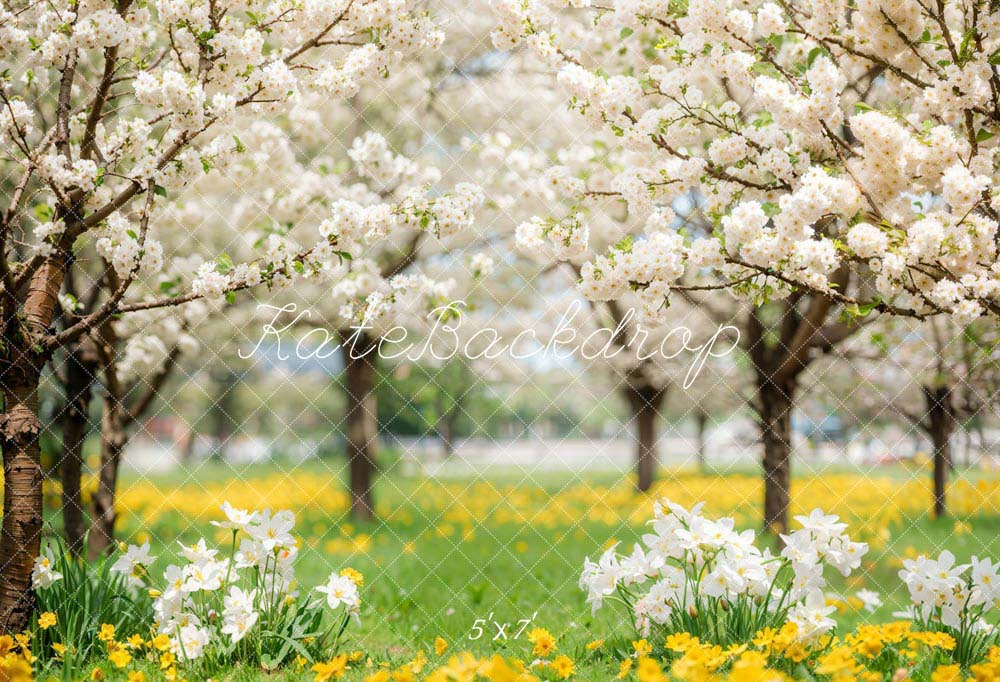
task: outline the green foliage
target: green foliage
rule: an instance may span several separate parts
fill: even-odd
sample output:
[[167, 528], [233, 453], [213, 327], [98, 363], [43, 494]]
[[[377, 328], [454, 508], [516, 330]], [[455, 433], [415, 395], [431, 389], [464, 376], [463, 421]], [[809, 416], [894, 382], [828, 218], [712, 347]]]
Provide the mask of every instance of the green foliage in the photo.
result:
[[111, 572], [112, 559], [106, 557], [90, 562], [83, 558], [74, 558], [61, 538], [57, 536], [48, 544], [54, 559], [54, 570], [62, 574], [62, 579], [43, 589], [36, 590], [38, 613], [53, 612], [57, 619], [56, 625], [46, 630], [39, 629], [35, 654], [44, 662], [53, 658], [52, 643], [62, 643], [67, 646], [66, 661], [83, 660], [92, 654], [101, 624], [114, 624], [116, 632], [123, 634], [147, 634], [153, 619], [152, 602], [145, 593], [128, 585], [125, 576]]

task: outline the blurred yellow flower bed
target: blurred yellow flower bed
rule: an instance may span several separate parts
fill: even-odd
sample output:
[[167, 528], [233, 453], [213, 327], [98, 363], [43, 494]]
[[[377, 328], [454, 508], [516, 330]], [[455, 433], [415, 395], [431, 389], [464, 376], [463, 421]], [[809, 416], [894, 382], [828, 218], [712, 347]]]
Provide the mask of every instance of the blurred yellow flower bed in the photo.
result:
[[[461, 524], [514, 524], [545, 528], [557, 528], [583, 523], [613, 527], [628, 524], [638, 526], [651, 516], [653, 500], [665, 497], [687, 507], [706, 500], [706, 513], [734, 516], [740, 525], [757, 525], [763, 492], [761, 478], [747, 474], [721, 476], [665, 472], [648, 497], [639, 496], [627, 480], [606, 484], [583, 480], [554, 490], [531, 482], [445, 481], [426, 479], [390, 479], [379, 489], [379, 517], [387, 523], [400, 526], [421, 525], [427, 521]], [[285, 473], [271, 473], [255, 478], [221, 480], [205, 483], [193, 481], [169, 488], [150, 480], [124, 485], [120, 497], [121, 515], [146, 527], [155, 526], [166, 515], [177, 514], [196, 525], [219, 517], [219, 506], [225, 499], [239, 507], [295, 508], [298, 514], [337, 517], [348, 511], [349, 499], [340, 479], [306, 468]], [[932, 499], [930, 483], [925, 477], [906, 479], [850, 473], [835, 473], [793, 479], [793, 513], [805, 513], [817, 506], [842, 518], [866, 541], [876, 541], [891, 526], [926, 512]], [[954, 515], [995, 514], [1000, 510], [1000, 480], [956, 481], [949, 490], [949, 508]]]

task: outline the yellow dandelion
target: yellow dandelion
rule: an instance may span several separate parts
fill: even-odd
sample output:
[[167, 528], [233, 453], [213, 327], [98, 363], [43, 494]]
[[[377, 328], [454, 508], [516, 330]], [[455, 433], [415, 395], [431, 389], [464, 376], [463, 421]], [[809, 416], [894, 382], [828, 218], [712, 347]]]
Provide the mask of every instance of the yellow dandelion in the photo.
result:
[[115, 667], [120, 669], [125, 667], [132, 661], [132, 656], [124, 647], [117, 647], [108, 655], [108, 659]]
[[338, 679], [343, 676], [347, 669], [347, 656], [344, 654], [339, 654], [331, 659], [327, 662], [318, 663], [312, 666], [311, 670], [315, 673], [314, 682], [325, 682], [332, 679]]
[[359, 588], [363, 587], [364, 583], [364, 578], [362, 574], [353, 568], [348, 567], [343, 569], [339, 574], [343, 577], [348, 577]]
[[557, 649], [557, 645], [556, 638], [544, 628], [535, 628], [528, 633], [528, 641], [533, 645], [532, 654], [543, 658], [549, 655]]
[[564, 655], [559, 655], [552, 660], [551, 667], [559, 679], [566, 679], [570, 677], [574, 674], [575, 668], [574, 662], [571, 659]]

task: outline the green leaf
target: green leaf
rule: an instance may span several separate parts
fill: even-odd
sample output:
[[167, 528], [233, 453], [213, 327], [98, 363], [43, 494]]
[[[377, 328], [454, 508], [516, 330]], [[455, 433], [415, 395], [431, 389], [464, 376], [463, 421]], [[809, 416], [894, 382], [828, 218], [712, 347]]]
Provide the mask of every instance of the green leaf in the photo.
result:
[[633, 246], [633, 235], [629, 234], [624, 236], [621, 240], [614, 245], [614, 248], [619, 251], [626, 253], [631, 253]]
[[234, 304], [236, 301], [236, 295], [234, 291], [228, 291], [225, 295], [225, 299], [228, 304]]
[[827, 50], [821, 46], [817, 46], [810, 51], [807, 58], [807, 63], [808, 67], [812, 67], [815, 60], [818, 56], [823, 55], [829, 57], [829, 54]]
[[627, 27], [623, 27], [620, 32], [620, 38], [625, 39], [629, 37], [634, 33], [633, 29]]
[[165, 188], [156, 184], [154, 187], [154, 194], [160, 196], [165, 197], [167, 196], [167, 192]]
[[991, 133], [984, 128], [978, 131], [975, 138], [977, 142], [983, 142], [993, 137], [995, 133]]
[[54, 215], [52, 207], [45, 203], [39, 203], [34, 206], [32, 210], [37, 219], [43, 222], [51, 221]]
[[233, 262], [230, 256], [226, 253], [222, 253], [216, 260], [216, 271], [222, 274], [228, 273], [233, 267]]
[[763, 202], [761, 206], [764, 213], [769, 217], [773, 217], [781, 213], [781, 210], [777, 203], [770, 202]]

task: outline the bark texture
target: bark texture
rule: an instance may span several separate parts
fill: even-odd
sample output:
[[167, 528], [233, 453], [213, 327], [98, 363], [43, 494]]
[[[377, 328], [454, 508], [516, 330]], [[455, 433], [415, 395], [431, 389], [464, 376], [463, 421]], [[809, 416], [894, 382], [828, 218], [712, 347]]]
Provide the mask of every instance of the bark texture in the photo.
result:
[[33, 374], [24, 381], [3, 388], [4, 408], [2, 431], [4, 474], [4, 498], [2, 532], [0, 544], [0, 624], [4, 632], [19, 632], [27, 626], [34, 604], [34, 596], [31, 586], [31, 575], [34, 559], [38, 556], [42, 523], [42, 476], [38, 438], [40, 431], [40, 422], [38, 418], [38, 375]]
[[758, 393], [761, 405], [759, 423], [764, 450], [763, 465], [765, 495], [764, 500], [764, 527], [774, 533], [785, 533], [788, 528], [788, 512], [790, 504], [791, 472], [791, 415], [794, 403], [795, 384], [791, 381], [779, 384], [772, 383], [767, 377], [759, 377]]
[[24, 300], [22, 319], [5, 303], [3, 319], [3, 356], [0, 368], [0, 388], [4, 401], [0, 424], [0, 444], [3, 450], [4, 478], [4, 513], [0, 535], [0, 630], [7, 633], [20, 632], [27, 628], [34, 605], [31, 577], [34, 561], [40, 550], [42, 519], [42, 473], [40, 463], [39, 435], [42, 427], [39, 418], [38, 391], [42, 368], [48, 358], [34, 341], [49, 333], [65, 271], [68, 248], [61, 244], [31, 277]]
[[658, 458], [657, 449], [658, 429], [662, 406], [666, 393], [665, 389], [646, 386], [634, 386], [626, 384], [623, 389], [632, 414], [633, 420], [636, 425], [636, 453], [637, 491], [646, 492], [651, 488], [654, 481]]
[[344, 378], [347, 403], [345, 416], [347, 455], [349, 470], [349, 488], [351, 499], [350, 515], [357, 520], [372, 520], [375, 516], [373, 493], [373, 484], [377, 468], [377, 402], [374, 389], [376, 374], [377, 350], [372, 350], [375, 345], [369, 336], [351, 331], [341, 333], [345, 370]]
[[952, 466], [951, 439], [956, 427], [956, 421], [951, 389], [948, 385], [934, 388], [924, 386], [923, 390], [925, 401], [925, 429], [930, 437], [933, 448], [933, 491], [934, 497], [932, 510], [934, 518], [941, 518], [947, 514], [946, 496], [949, 471]]

